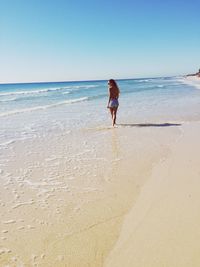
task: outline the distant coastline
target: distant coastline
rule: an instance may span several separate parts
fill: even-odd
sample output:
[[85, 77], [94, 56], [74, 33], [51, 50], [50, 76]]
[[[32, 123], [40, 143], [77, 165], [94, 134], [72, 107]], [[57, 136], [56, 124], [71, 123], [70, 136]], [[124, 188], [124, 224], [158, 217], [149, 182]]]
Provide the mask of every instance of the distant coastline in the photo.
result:
[[200, 68], [199, 71], [196, 73], [186, 75], [186, 77], [195, 77], [200, 78]]

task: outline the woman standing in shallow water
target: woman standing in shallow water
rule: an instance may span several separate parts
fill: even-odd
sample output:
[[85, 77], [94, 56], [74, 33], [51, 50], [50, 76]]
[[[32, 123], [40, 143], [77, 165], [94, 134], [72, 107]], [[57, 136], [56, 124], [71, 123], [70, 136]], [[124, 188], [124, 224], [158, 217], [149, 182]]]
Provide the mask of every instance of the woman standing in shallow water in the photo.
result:
[[112, 125], [114, 126], [116, 123], [116, 119], [117, 111], [119, 104], [118, 100], [120, 91], [116, 82], [112, 79], [111, 78], [108, 82], [108, 88], [109, 98], [107, 108], [111, 109], [110, 110], [111, 115], [112, 119]]

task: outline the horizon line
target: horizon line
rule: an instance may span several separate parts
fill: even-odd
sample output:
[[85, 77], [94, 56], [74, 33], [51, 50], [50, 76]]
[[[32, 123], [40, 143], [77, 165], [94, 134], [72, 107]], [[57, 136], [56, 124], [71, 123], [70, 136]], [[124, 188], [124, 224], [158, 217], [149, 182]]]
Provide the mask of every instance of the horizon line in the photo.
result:
[[[0, 85], [4, 85], [25, 84], [29, 84], [46, 83], [59, 83], [76, 82], [90, 82], [94, 81], [95, 82], [102, 81], [106, 81], [109, 79], [92, 79], [90, 80], [75, 80], [59, 81], [39, 81], [23, 82], [0, 82]], [[186, 76], [182, 74], [183, 75], [178, 75], [164, 76], [148, 77], [132, 78], [118, 78], [114, 79], [117, 81], [128, 80], [147, 79], [152, 79], [161, 78], [165, 78], [181, 76]]]

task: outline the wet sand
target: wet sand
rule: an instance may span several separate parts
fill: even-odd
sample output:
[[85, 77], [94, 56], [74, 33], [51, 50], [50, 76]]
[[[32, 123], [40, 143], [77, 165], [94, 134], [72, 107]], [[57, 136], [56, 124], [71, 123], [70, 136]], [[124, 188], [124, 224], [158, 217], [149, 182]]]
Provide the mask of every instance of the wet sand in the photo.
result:
[[[126, 225], [127, 216], [138, 204], [145, 188], [151, 180], [152, 170], [168, 158], [171, 154], [171, 146], [182, 137], [182, 126], [165, 122], [155, 123], [153, 122], [147, 125], [126, 124], [120, 125], [115, 129], [105, 126], [83, 129], [79, 132], [59, 133], [16, 142], [11, 144], [0, 157], [1, 162], [0, 209], [1, 216], [0, 229], [0, 266], [68, 266], [72, 267], [99, 266], [118, 266], [112, 261], [118, 259], [125, 264], [126, 260], [122, 257], [126, 250], [124, 246], [119, 245], [125, 227], [127, 233], [131, 235], [134, 225], [134, 221]], [[158, 185], [151, 192], [154, 197]], [[141, 213], [144, 213], [144, 206], [141, 206]]]
[[182, 135], [180, 139], [171, 146], [171, 154], [163, 161], [153, 167], [150, 177], [140, 191], [140, 194], [125, 219], [121, 230], [119, 238], [110, 254], [107, 258], [104, 266], [109, 267], [128, 266], [147, 267], [158, 267], [162, 266], [169, 267], [187, 267], [189, 266], [196, 267], [200, 266], [200, 260], [199, 255], [200, 243], [199, 239], [200, 231], [200, 216], [199, 212], [200, 208], [200, 159], [199, 155], [200, 151], [200, 143], [199, 139], [200, 129], [200, 123], [188, 123], [182, 126]]

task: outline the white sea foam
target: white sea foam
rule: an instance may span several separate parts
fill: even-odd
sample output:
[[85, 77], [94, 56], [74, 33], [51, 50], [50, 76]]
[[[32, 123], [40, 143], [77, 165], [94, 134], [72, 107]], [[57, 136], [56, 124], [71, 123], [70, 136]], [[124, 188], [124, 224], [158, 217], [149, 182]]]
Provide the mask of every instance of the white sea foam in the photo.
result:
[[6, 148], [10, 145], [16, 142], [17, 141], [23, 141], [29, 138], [30, 137], [22, 137], [24, 138], [20, 138], [12, 139], [2, 143], [0, 143], [0, 148], [1, 148], [4, 147], [2, 148], [6, 147]]
[[1, 99], [0, 102], [7, 102], [14, 101], [18, 98], [10, 98], [6, 99]]
[[181, 82], [185, 84], [191, 85], [192, 86], [198, 89], [200, 89], [200, 79], [195, 77], [191, 77], [189, 78], [183, 78], [179, 80]]
[[154, 79], [142, 79], [137, 81], [140, 83], [153, 81], [152, 80]]
[[42, 106], [38, 106], [29, 108], [14, 110], [6, 112], [0, 113], [0, 117], [4, 117], [12, 115], [14, 115], [22, 113], [35, 111], [40, 110], [44, 110], [49, 108], [56, 107], [62, 105], [71, 104], [79, 102], [85, 101], [89, 99], [88, 97], [83, 97], [81, 98], [73, 99], [60, 102], [58, 102], [54, 104], [46, 105]]
[[67, 92], [63, 92], [62, 94], [69, 94], [70, 92], [68, 90]]
[[10, 140], [8, 141], [7, 141], [3, 143], [0, 144], [0, 148], [2, 146], [7, 146], [15, 142], [15, 140]]
[[50, 88], [37, 90], [23, 91], [19, 91], [5, 92], [1, 92], [0, 95], [1, 96], [19, 95], [34, 94], [46, 93], [47, 92], [56, 91], [69, 89], [71, 87], [59, 87], [55, 88]]
[[99, 87], [99, 85], [83, 85], [79, 86], [73, 86], [73, 88], [78, 88], [76, 89], [82, 88], [86, 88], [86, 89]]
[[[78, 86], [69, 86], [63, 87], [49, 88], [36, 90], [20, 91], [3, 92], [0, 92], [0, 96], [7, 96], [18, 95], [22, 95], [33, 94], [31, 95], [45, 93], [55, 91], [59, 91], [69, 89], [71, 90], [76, 89], [81, 89], [85, 88], [86, 89], [98, 87], [100, 85], [82, 85]], [[70, 92], [65, 92], [68, 93]], [[4, 99], [3, 101], [5, 101]]]

